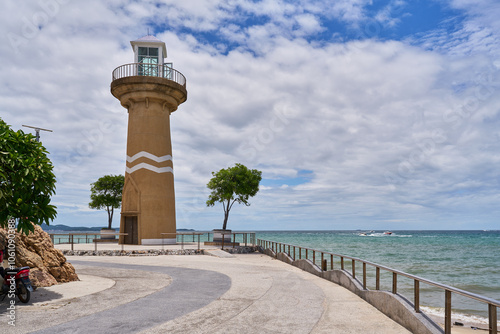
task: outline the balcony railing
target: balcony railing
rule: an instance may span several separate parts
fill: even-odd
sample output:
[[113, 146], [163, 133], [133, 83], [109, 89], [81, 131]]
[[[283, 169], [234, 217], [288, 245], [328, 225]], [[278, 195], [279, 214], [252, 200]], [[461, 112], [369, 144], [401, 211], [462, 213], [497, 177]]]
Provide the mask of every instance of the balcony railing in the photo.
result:
[[171, 67], [170, 64], [161, 65], [157, 64], [139, 63], [132, 63], [128, 64], [122, 65], [113, 70], [112, 75], [112, 80], [114, 80], [126, 77], [137, 76], [148, 76], [165, 78], [173, 81], [179, 84], [185, 88], [186, 86], [186, 79], [183, 74], [176, 70]]
[[[333, 270], [334, 264], [334, 258], [340, 258], [340, 269], [346, 272], [345, 260], [352, 260], [351, 269], [351, 276], [363, 285], [363, 289], [368, 290], [367, 285], [367, 266], [375, 267], [375, 290], [380, 290], [380, 271], [383, 270], [392, 274], [392, 294], [398, 294], [397, 281], [398, 275], [406, 277], [414, 281], [413, 293], [414, 295], [414, 309], [417, 313], [421, 312], [420, 307], [420, 282], [440, 289], [445, 292], [445, 334], [451, 334], [451, 317], [452, 305], [451, 301], [452, 293], [460, 295], [483, 303], [488, 306], [489, 323], [489, 334], [497, 334], [497, 307], [500, 307], [500, 301], [447, 285], [439, 283], [368, 261], [357, 258], [344, 255], [321, 251], [315, 249], [266, 240], [258, 239], [256, 244], [265, 249], [270, 249], [276, 254], [281, 253], [285, 253], [294, 260], [301, 259], [306, 259], [310, 260], [317, 266], [318, 254], [320, 257], [320, 267], [322, 271]], [[356, 264], [362, 263], [362, 282], [358, 280], [356, 269]]]

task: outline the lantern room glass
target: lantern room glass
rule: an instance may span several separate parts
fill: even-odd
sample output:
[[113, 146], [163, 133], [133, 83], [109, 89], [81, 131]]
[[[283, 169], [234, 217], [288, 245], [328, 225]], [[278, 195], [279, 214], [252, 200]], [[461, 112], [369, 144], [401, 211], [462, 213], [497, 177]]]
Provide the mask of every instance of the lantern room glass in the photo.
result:
[[159, 70], [158, 66], [159, 60], [159, 52], [158, 48], [148, 47], [138, 47], [138, 60], [139, 64], [138, 71], [138, 75], [151, 76], [158, 76]]

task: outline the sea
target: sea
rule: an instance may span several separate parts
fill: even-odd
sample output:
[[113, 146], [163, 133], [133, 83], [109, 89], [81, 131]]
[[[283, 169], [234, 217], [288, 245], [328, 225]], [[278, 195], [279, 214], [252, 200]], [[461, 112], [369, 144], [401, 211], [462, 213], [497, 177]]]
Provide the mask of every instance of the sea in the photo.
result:
[[[343, 231], [255, 231], [257, 239], [272, 241], [358, 258], [427, 279], [497, 300], [500, 300], [500, 230], [439, 231], [435, 230], [418, 231], [414, 230], [398, 230], [389, 235], [381, 231]], [[456, 294], [452, 294], [452, 319], [466, 323], [481, 324], [488, 324], [488, 305]], [[445, 294], [444, 290], [420, 283], [420, 303], [422, 311], [430, 316], [444, 317]], [[398, 275], [398, 292], [413, 302], [413, 280]], [[392, 291], [392, 274], [381, 270], [381, 290]], [[375, 268], [367, 265], [367, 287], [375, 290]], [[356, 277], [361, 280], [362, 268], [356, 266]], [[186, 242], [198, 240], [190, 236], [183, 236]], [[334, 259], [334, 268], [340, 268], [339, 259]], [[201, 236], [201, 242], [206, 241], [209, 234]], [[350, 261], [346, 261], [346, 269], [350, 270]], [[86, 242], [84, 237], [74, 242]], [[242, 241], [239, 234], [237, 241]]]
[[[362, 259], [395, 269], [430, 280], [494, 299], [500, 300], [500, 231], [413, 231], [398, 230], [389, 235], [381, 231], [266, 231], [256, 233], [258, 239], [280, 242]], [[488, 324], [488, 305], [456, 294], [452, 294], [452, 318], [466, 323]], [[420, 307], [426, 314], [444, 318], [445, 294], [444, 290], [420, 283]], [[413, 280], [398, 276], [398, 292], [413, 302]], [[392, 291], [392, 275], [381, 272], [381, 290]], [[375, 289], [375, 267], [367, 266], [368, 289]], [[356, 276], [361, 279], [362, 267], [356, 267]]]

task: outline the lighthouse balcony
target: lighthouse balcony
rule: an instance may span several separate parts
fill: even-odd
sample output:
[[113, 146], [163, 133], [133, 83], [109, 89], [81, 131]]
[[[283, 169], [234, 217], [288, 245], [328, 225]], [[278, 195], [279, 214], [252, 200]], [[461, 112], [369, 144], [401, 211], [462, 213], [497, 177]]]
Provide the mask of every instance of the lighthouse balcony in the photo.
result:
[[182, 86], [186, 89], [186, 79], [184, 75], [178, 71], [172, 68], [172, 64], [167, 63], [162, 65], [158, 64], [146, 63], [131, 63], [129, 64], [122, 65], [113, 70], [112, 75], [112, 80], [115, 81], [115, 80], [127, 77], [139, 76], [158, 77], [167, 79], [173, 81]]

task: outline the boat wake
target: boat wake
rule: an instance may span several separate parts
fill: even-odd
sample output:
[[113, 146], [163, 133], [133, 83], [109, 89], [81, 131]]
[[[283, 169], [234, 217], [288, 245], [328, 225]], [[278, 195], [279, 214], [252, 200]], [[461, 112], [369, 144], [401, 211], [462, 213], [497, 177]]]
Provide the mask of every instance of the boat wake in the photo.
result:
[[412, 237], [412, 235], [400, 235], [396, 234], [393, 232], [388, 233], [386, 232], [375, 232], [373, 233], [367, 232], [357, 234], [360, 236], [377, 237], [398, 237], [403, 238]]

